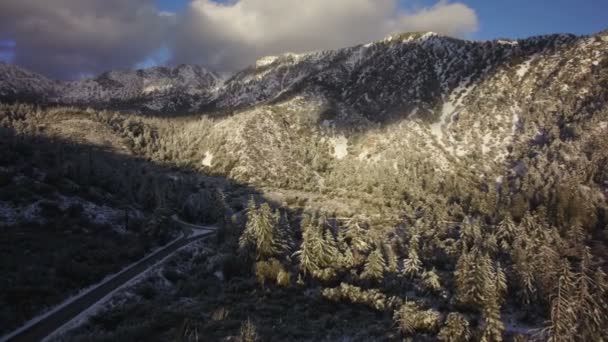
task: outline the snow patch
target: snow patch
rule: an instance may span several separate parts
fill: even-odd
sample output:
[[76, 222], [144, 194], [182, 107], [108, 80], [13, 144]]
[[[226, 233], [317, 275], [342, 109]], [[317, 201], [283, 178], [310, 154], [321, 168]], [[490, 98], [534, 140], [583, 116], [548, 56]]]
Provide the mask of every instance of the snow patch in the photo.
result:
[[360, 161], [364, 161], [369, 159], [370, 153], [371, 152], [366, 149], [363, 149], [360, 153], [357, 158]]
[[333, 138], [329, 141], [332, 143], [334, 150], [333, 156], [337, 159], [342, 159], [348, 155], [348, 140], [346, 137], [342, 136], [337, 136], [339, 137]]
[[363, 49], [359, 48], [351, 53], [349, 57], [345, 62], [345, 63], [349, 68], [353, 68], [359, 64], [362, 59], [363, 61], [364, 53], [365, 49]]
[[509, 45], [514, 46], [518, 45], [518, 43], [517, 41], [505, 40], [498, 40], [497, 43], [501, 45]]
[[211, 167], [213, 163], [213, 158], [214, 158], [213, 154], [208, 151], [207, 151], [203, 160], [202, 161], [202, 165], [207, 167]]
[[432, 134], [437, 138], [441, 144], [443, 139], [444, 134], [443, 133], [442, 126], [446, 121], [447, 119], [451, 117], [454, 112], [456, 107], [452, 101], [448, 101], [443, 104], [441, 115], [439, 120], [430, 125], [430, 129]]
[[158, 85], [150, 84], [152, 85], [148, 85], [143, 88], [143, 94], [148, 94], [156, 92], [161, 92], [166, 91], [172, 88], [174, 86], [170, 84]]
[[444, 146], [443, 140], [444, 136], [442, 125], [444, 124], [449, 124], [451, 118], [455, 115], [462, 105], [464, 100], [477, 85], [473, 84], [469, 85], [470, 78], [464, 79], [457, 88], [453, 90], [446, 102], [444, 102], [439, 120], [430, 125], [431, 132], [438, 140], [441, 145]]
[[515, 108], [512, 108], [512, 134], [515, 135], [520, 124], [520, 118]]
[[521, 79], [528, 73], [533, 59], [531, 59], [533, 58], [529, 59], [525, 62], [520, 65], [516, 72], [516, 76], [517, 75], [519, 79]]
[[437, 33], [428, 31], [419, 38], [421, 40], [426, 40], [430, 38], [440, 36]]
[[40, 218], [41, 210], [39, 202], [32, 203], [25, 207], [21, 213], [21, 216], [25, 221], [30, 222], [35, 222], [40, 224], [44, 224], [44, 220], [41, 216]]
[[486, 133], [488, 134], [484, 135], [482, 142], [482, 154], [484, 154], [484, 155], [490, 152], [491, 151], [491, 147], [490, 145], [492, 133]]
[[[94, 203], [82, 199], [78, 197], [74, 197], [60, 196], [61, 202], [59, 205], [62, 210], [66, 210], [73, 205], [81, 205], [83, 209], [83, 215], [92, 223], [99, 225], [109, 224], [113, 230], [119, 233], [125, 233], [126, 231], [124, 225], [124, 210], [121, 210], [106, 206], [107, 205], [100, 206]], [[140, 218], [143, 216], [139, 211], [133, 210], [128, 211], [129, 218]]]
[[280, 58], [277, 56], [266, 56], [257, 60], [255, 64], [256, 68], [259, 68], [267, 66], [272, 64], [278, 60]]

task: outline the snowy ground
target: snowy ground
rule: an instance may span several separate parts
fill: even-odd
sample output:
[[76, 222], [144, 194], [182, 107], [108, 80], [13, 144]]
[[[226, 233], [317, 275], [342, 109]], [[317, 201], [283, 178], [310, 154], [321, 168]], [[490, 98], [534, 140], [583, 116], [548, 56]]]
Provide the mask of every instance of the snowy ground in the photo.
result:
[[339, 137], [333, 138], [329, 141], [332, 143], [334, 149], [334, 153], [333, 154], [335, 158], [340, 160], [341, 159], [345, 158], [348, 154], [348, 140], [346, 137], [342, 136], [337, 136]]
[[430, 132], [436, 139], [440, 145], [447, 148], [448, 147], [445, 142], [446, 132], [452, 146], [451, 150], [453, 154], [460, 155], [459, 150], [460, 152], [462, 146], [453, 146], [457, 143], [449, 133], [449, 127], [453, 117], [456, 115], [461, 108], [464, 100], [476, 86], [475, 84], [470, 84], [470, 78], [463, 80], [459, 86], [453, 90], [448, 99], [443, 105], [440, 117], [437, 121], [430, 125]]

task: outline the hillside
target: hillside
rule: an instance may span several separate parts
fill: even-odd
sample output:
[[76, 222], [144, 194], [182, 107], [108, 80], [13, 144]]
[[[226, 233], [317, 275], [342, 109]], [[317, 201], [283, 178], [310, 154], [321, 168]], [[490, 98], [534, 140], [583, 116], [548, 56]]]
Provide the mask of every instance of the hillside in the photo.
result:
[[[201, 332], [215, 341], [257, 331], [263, 340], [438, 340], [447, 341], [602, 340], [608, 325], [608, 140], [608, 30], [591, 36], [551, 35], [518, 40], [465, 41], [430, 33], [409, 33], [389, 36], [378, 42], [338, 50], [266, 57], [226, 79], [195, 66], [106, 73], [93, 79], [70, 82], [51, 81], [13, 66], [1, 65], [0, 90], [4, 100], [35, 103], [41, 106], [3, 105], [2, 126], [17, 137], [50, 137], [76, 145], [101, 147], [115, 158], [127, 159], [122, 168], [100, 167], [97, 176], [112, 195], [154, 217], [158, 211], [175, 212], [193, 222], [219, 220], [223, 227], [214, 243], [187, 250], [139, 285], [119, 295], [117, 307], [108, 306], [100, 315], [67, 335], [67, 339], [88, 340], [93, 337], [170, 340], [177, 334], [190, 341]], [[126, 165], [136, 161], [147, 172], [141, 181]], [[76, 157], [75, 166], [87, 162]], [[19, 231], [20, 224], [7, 225]]]

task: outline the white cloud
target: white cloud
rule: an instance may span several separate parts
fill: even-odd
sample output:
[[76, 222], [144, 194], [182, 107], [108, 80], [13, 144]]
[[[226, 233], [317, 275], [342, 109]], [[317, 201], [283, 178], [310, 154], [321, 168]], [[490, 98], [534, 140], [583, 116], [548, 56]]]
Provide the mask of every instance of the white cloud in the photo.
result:
[[84, 73], [95, 73], [114, 68], [130, 68], [160, 47], [165, 39], [170, 22], [166, 14], [158, 11], [153, 0], [0, 0], [0, 37], [7, 37], [17, 42], [14, 51], [14, 62], [33, 70], [55, 77], [71, 77]]
[[410, 31], [432, 31], [450, 35], [461, 36], [476, 31], [478, 23], [476, 13], [464, 4], [441, 1], [430, 7], [407, 11], [400, 8], [397, 0], [283, 0], [279, 1], [261, 0], [240, 0], [225, 4], [218, 3], [211, 0], [193, 0], [186, 16], [180, 20], [181, 26], [173, 43], [175, 61], [200, 62], [222, 69], [229, 69], [250, 64], [258, 57], [290, 51], [295, 52], [343, 47], [378, 39], [390, 33]]

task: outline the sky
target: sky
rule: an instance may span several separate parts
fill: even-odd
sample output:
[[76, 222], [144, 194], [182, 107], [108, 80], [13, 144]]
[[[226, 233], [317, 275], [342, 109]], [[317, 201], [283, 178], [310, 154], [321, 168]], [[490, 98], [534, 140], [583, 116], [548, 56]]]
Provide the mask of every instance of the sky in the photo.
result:
[[200, 64], [217, 71], [232, 71], [253, 64], [257, 58], [287, 52], [301, 52], [344, 47], [377, 40], [391, 33], [413, 31], [431, 31], [451, 36], [476, 40], [503, 38], [518, 38], [551, 33], [591, 34], [608, 28], [608, 0], [602, 0], [376, 0], [103, 0], [0, 0], [0, 60], [19, 65], [52, 78], [71, 79], [115, 69], [127, 69], [187, 63]]

